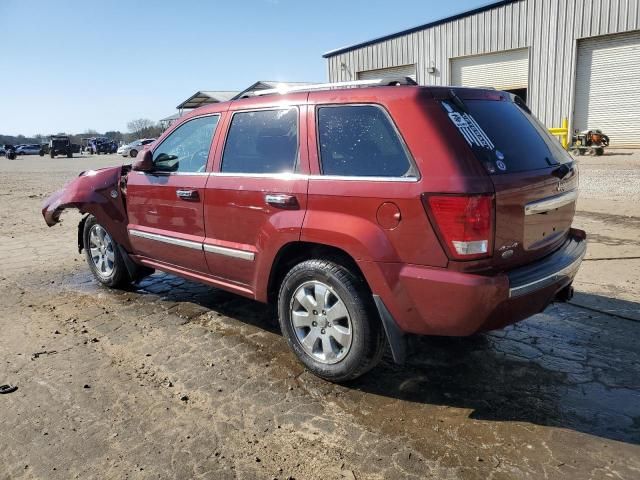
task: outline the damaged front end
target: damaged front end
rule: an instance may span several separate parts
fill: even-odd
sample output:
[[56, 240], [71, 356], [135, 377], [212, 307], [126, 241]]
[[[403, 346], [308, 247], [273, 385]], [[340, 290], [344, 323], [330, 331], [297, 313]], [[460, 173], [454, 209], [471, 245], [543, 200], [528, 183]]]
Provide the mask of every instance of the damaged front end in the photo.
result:
[[[126, 176], [132, 167], [126, 165], [82, 172], [79, 176], [70, 182], [62, 189], [54, 193], [44, 201], [42, 211], [43, 216], [48, 226], [52, 226], [59, 222], [60, 215], [66, 208], [77, 208], [81, 213], [94, 215], [100, 224], [106, 228], [115, 241], [130, 252], [130, 246], [127, 231], [127, 218], [125, 200], [125, 186]], [[80, 249], [82, 245], [80, 241], [79, 245]]]

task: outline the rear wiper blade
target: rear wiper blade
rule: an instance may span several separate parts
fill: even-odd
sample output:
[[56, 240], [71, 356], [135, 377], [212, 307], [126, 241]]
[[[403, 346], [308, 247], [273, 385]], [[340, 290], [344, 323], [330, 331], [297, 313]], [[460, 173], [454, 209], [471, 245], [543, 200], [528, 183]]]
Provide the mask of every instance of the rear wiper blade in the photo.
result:
[[555, 169], [550, 173], [554, 176], [560, 179], [562, 179], [568, 175], [569, 173], [573, 171], [573, 169], [572, 164], [568, 163], [564, 163], [566, 164], [562, 164], [557, 168]]

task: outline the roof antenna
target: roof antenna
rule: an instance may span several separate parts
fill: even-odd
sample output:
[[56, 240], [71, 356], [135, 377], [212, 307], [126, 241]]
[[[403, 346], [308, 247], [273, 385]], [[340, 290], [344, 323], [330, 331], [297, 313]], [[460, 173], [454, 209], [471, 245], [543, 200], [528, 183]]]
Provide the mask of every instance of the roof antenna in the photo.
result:
[[455, 105], [461, 110], [466, 113], [468, 113], [466, 106], [463, 101], [459, 98], [454, 90], [455, 89], [450, 89], [449, 93], [452, 100]]

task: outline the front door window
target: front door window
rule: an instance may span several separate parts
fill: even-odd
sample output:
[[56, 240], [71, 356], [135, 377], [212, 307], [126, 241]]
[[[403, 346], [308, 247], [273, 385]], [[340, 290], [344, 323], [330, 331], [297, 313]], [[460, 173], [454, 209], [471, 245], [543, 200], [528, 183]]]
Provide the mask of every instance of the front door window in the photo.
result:
[[205, 171], [212, 138], [219, 119], [218, 115], [197, 118], [186, 122], [175, 130], [155, 149], [153, 157], [154, 171], [172, 173], [192, 173]]

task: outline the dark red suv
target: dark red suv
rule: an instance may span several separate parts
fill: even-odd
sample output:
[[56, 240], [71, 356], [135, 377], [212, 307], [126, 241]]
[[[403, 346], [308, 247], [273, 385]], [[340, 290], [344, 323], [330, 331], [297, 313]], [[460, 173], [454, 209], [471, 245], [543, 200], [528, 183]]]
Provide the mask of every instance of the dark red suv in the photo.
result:
[[113, 288], [137, 280], [158, 269], [264, 302], [277, 303], [281, 328], [295, 354], [313, 373], [333, 381], [351, 380], [377, 365], [387, 343], [396, 361], [404, 361], [406, 334], [461, 336], [502, 327], [542, 311], [551, 301], [571, 298], [571, 283], [586, 251], [585, 232], [571, 228], [577, 195], [578, 173], [575, 163], [516, 96], [493, 90], [407, 86], [381, 86], [354, 88], [342, 86], [306, 87], [307, 91], [275, 92], [198, 108], [171, 127], [133, 165], [85, 172], [46, 201], [43, 211], [47, 224], [54, 225], [63, 209], [74, 207], [87, 214], [79, 225], [79, 243], [98, 282]]

